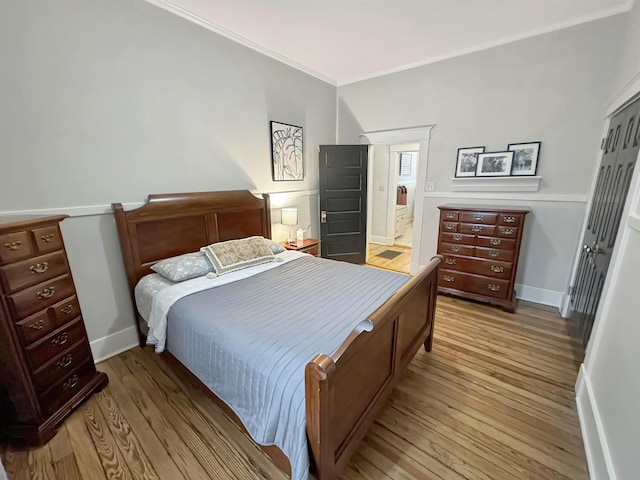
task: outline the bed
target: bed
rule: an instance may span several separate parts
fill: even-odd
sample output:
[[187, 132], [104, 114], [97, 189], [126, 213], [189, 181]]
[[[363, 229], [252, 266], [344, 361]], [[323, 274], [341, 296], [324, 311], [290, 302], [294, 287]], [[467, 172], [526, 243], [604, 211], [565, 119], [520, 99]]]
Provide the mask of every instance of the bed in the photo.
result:
[[[264, 291], [267, 285], [284, 274], [289, 278], [327, 269], [334, 278], [353, 278], [354, 292], [361, 281], [380, 286], [383, 304], [372, 304], [371, 312], [361, 319], [354, 312], [351, 325], [335, 343], [321, 343], [329, 350], [312, 350], [316, 345], [309, 344], [297, 354], [305, 355], [313, 351], [299, 367], [295, 364], [293, 378], [300, 378], [290, 389], [301, 393], [302, 434], [311, 476], [320, 480], [337, 478], [421, 345], [430, 351], [433, 338], [433, 324], [437, 285], [437, 271], [441, 258], [437, 256], [415, 276], [401, 281], [384, 272], [312, 257], [288, 251], [288, 260], [257, 275], [214, 288], [219, 298], [232, 299], [234, 294], [246, 299], [246, 291]], [[129, 287], [135, 299], [135, 286], [151, 273], [151, 266], [161, 260], [194, 251], [213, 243], [253, 236], [271, 237], [269, 196], [256, 197], [246, 190], [181, 194], [151, 195], [142, 207], [128, 211], [116, 202], [113, 206]], [[188, 371], [235, 422], [246, 431], [255, 430], [254, 425], [244, 425], [236, 405], [232, 408], [214, 393], [206, 371], [224, 373], [214, 361], [210, 369], [201, 367], [207, 355], [197, 354], [195, 359], [183, 354], [184, 350], [200, 351], [196, 347], [179, 348], [181, 336], [203, 337], [170, 318], [180, 312], [196, 312], [199, 299], [213, 295], [204, 291], [187, 297], [169, 309], [168, 351], [161, 354], [177, 368]], [[312, 311], [296, 310], [302, 319], [331, 319], [351, 316], [336, 297], [356, 295], [362, 300], [351, 305], [365, 304], [365, 287], [357, 293], [336, 290], [322, 301], [335, 306], [331, 312], [315, 302]], [[262, 447], [278, 467], [296, 479], [301, 478], [298, 458], [291, 463], [278, 442], [266, 442], [276, 444]], [[263, 318], [248, 311], [239, 315], [256, 322], [264, 329], [257, 337], [268, 336], [270, 328], [276, 337], [281, 336], [281, 325], [262, 322]], [[145, 344], [147, 335], [144, 318], [136, 311], [141, 346]], [[304, 291], [293, 282], [287, 289], [287, 297], [293, 300]], [[321, 283], [307, 286], [306, 294], [308, 299], [311, 291], [324, 291]], [[230, 351], [225, 358], [243, 358], [243, 354]], [[192, 313], [197, 329], [206, 323]], [[321, 326], [317, 333], [322, 333], [335, 328]], [[249, 376], [260, 378], [259, 372]], [[192, 306], [183, 300], [195, 302]]]

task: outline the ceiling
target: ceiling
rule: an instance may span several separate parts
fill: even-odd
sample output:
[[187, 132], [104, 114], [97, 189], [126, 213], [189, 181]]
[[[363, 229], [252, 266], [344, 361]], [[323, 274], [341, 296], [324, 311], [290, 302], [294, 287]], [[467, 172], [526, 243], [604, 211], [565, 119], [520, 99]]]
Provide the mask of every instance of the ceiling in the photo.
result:
[[333, 84], [340, 85], [429, 63], [627, 11], [632, 7], [634, 0], [146, 0], [205, 27]]

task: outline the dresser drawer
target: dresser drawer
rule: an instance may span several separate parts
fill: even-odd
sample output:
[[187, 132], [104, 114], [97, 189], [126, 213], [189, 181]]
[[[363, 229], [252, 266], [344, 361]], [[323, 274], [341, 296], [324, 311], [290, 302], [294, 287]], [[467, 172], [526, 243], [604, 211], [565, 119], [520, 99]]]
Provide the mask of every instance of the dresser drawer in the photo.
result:
[[491, 278], [449, 270], [441, 269], [438, 275], [439, 281], [438, 285], [443, 288], [452, 289], [469, 292], [480, 295], [500, 299], [505, 299], [509, 297], [509, 281], [500, 279]]
[[32, 376], [37, 392], [43, 392], [61, 378], [86, 361], [90, 356], [89, 344], [83, 339], [74, 345], [49, 361], [33, 373]]
[[476, 245], [477, 241], [477, 236], [469, 234], [451, 233], [446, 233], [442, 232], [440, 236], [440, 241], [443, 242], [455, 244]]
[[522, 214], [503, 214], [498, 214], [498, 224], [506, 226], [520, 226], [522, 219]]
[[92, 361], [88, 361], [74, 371], [65, 376], [43, 394], [39, 396], [39, 401], [43, 414], [47, 416], [53, 413], [80, 391], [91, 380], [95, 374], [95, 367]]
[[26, 353], [33, 371], [43, 365], [44, 363], [58, 355], [71, 345], [85, 337], [84, 325], [80, 316], [76, 320], [62, 328], [56, 330], [50, 334], [27, 348]]
[[514, 250], [516, 245], [516, 240], [508, 239], [504, 238], [486, 237], [479, 236], [477, 245], [482, 247], [493, 248], [503, 250]]
[[63, 242], [58, 225], [45, 226], [47, 227], [37, 228], [32, 230], [37, 248], [40, 253], [46, 253], [59, 250], [63, 248]]
[[518, 227], [511, 227], [499, 226], [498, 229], [498, 236], [501, 237], [512, 238], [516, 238], [518, 234]]
[[498, 215], [494, 213], [480, 212], [475, 212], [461, 212], [461, 216], [460, 220], [461, 222], [482, 224], [487, 225], [491, 225], [495, 224], [497, 219]]
[[69, 321], [74, 318], [80, 315], [80, 309], [79, 304], [77, 298], [73, 296], [53, 306], [49, 309], [53, 314], [55, 316], [58, 326], [61, 326]]
[[458, 223], [454, 222], [442, 222], [441, 229], [444, 232], [448, 232], [452, 233], [454, 232], [458, 232]]
[[491, 260], [444, 255], [444, 268], [452, 269], [485, 276], [506, 279], [510, 279], [512, 266], [511, 263]]
[[27, 346], [32, 343], [43, 337], [53, 330], [57, 327], [56, 320], [50, 315], [48, 310], [39, 313], [17, 323], [16, 326], [24, 346]]
[[514, 250], [503, 250], [491, 248], [476, 247], [475, 256], [482, 258], [494, 260], [499, 260], [505, 262], [513, 262]]
[[486, 225], [463, 223], [459, 223], [459, 232], [469, 234], [490, 236], [494, 236], [496, 227], [492, 225]]
[[23, 232], [9, 233], [4, 235], [0, 235], [0, 263], [10, 263], [33, 255], [33, 252], [31, 244], [29, 240], [28, 232]]
[[463, 245], [457, 245], [453, 244], [441, 243], [438, 249], [438, 253], [452, 253], [460, 255], [473, 255], [475, 247], [471, 246]]
[[69, 297], [75, 293], [73, 283], [69, 275], [65, 275], [21, 291], [7, 297], [15, 318], [23, 318], [45, 308], [46, 308], [66, 297]]
[[25, 288], [64, 274], [68, 272], [68, 269], [64, 252], [61, 251], [54, 253], [25, 260], [9, 265], [0, 268], [0, 279], [5, 289], [8, 293], [12, 293], [20, 289]]
[[455, 211], [441, 211], [441, 213], [440, 217], [441, 221], [452, 221], [457, 222], [459, 219], [459, 212]]

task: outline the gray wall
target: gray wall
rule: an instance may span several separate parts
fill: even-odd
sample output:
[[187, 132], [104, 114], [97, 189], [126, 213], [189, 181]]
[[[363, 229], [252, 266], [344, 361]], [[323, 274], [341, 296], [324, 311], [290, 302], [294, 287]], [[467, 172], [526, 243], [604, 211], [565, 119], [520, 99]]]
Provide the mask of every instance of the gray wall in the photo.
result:
[[[435, 192], [424, 195], [423, 242], [420, 263], [424, 265], [437, 248], [437, 205], [447, 202], [531, 206], [532, 212], [528, 219], [517, 282], [524, 285], [528, 298], [557, 304], [567, 285], [584, 213], [586, 198], [591, 184], [598, 155], [606, 102], [611, 93], [612, 71], [617, 65], [613, 53], [618, 49], [625, 20], [623, 14], [601, 20], [398, 73], [339, 87], [339, 142], [355, 142], [362, 132], [435, 124], [432, 134], [426, 180], [435, 182]], [[484, 145], [488, 151], [506, 149], [508, 143], [542, 140], [538, 174], [543, 177], [539, 192], [532, 194], [451, 194], [457, 148]]]
[[[336, 121], [335, 87], [284, 65], [141, 0], [100, 0], [12, 1], [0, 0], [0, 56], [4, 65], [0, 77], [0, 156], [2, 162], [0, 212], [48, 209], [80, 213], [108, 210], [110, 202], [141, 202], [149, 193], [235, 189], [239, 188], [265, 192], [318, 189], [317, 144], [335, 142]], [[116, 333], [134, 325], [112, 215], [73, 217], [62, 225], [91, 341]], [[269, 126], [270, 119], [304, 126], [306, 176], [304, 182], [275, 182], [271, 181]], [[305, 209], [300, 216], [306, 224], [317, 225], [310, 209], [318, 199], [314, 197], [279, 198], [275, 208], [293, 203]], [[272, 220], [280, 221], [277, 209]]]

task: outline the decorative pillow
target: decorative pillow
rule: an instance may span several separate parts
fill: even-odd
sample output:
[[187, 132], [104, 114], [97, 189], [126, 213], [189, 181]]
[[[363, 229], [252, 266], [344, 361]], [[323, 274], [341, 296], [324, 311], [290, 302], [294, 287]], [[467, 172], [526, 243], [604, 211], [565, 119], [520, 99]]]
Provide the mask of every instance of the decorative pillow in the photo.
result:
[[212, 264], [202, 252], [195, 252], [169, 258], [161, 261], [153, 265], [151, 269], [171, 281], [178, 282], [197, 277], [206, 275], [210, 272], [214, 272], [214, 268]]
[[284, 247], [278, 243], [270, 239], [265, 239], [269, 247], [274, 255], [286, 251], [285, 247]]
[[237, 240], [233, 240], [217, 243], [201, 248], [209, 260], [213, 265], [217, 274], [219, 275], [259, 264], [275, 261], [275, 257], [265, 239], [259, 236], [255, 236]]

